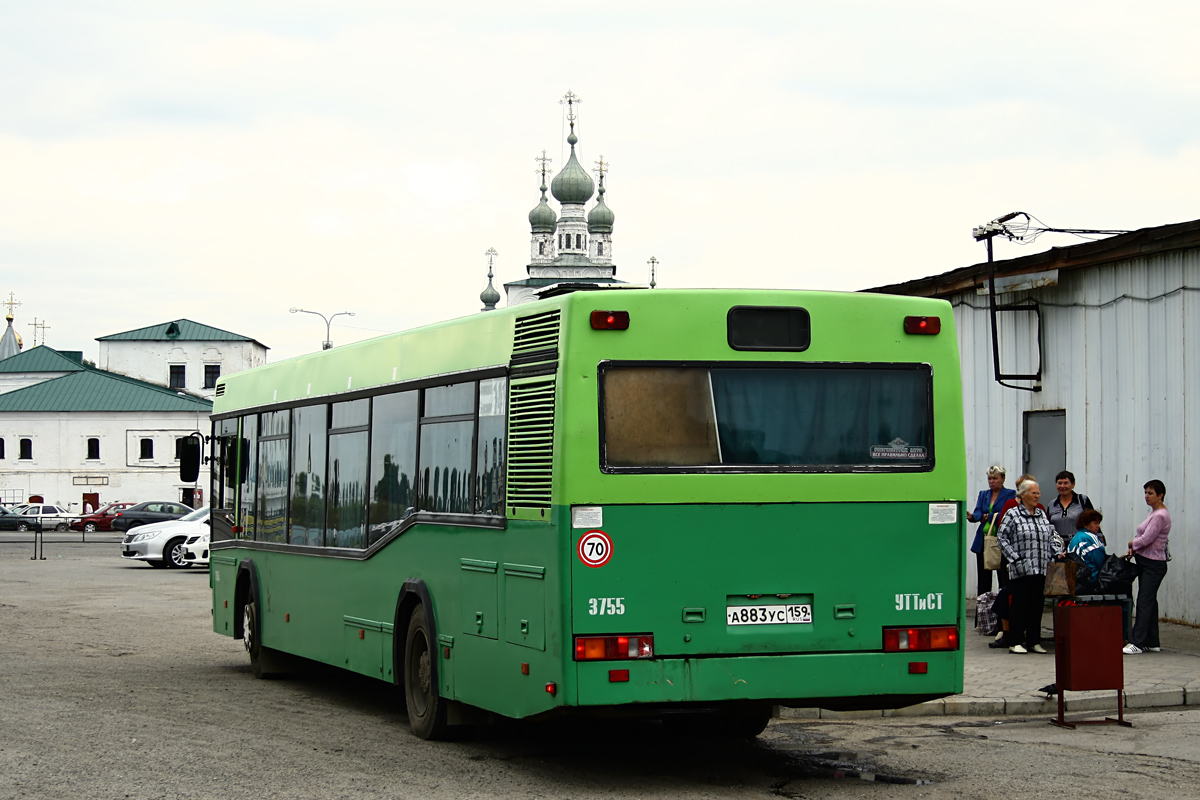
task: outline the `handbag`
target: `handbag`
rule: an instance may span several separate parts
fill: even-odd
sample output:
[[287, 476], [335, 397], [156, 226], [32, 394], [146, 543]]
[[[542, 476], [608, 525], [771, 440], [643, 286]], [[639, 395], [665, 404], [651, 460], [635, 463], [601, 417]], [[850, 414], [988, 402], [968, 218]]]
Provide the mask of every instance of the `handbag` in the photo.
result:
[[1099, 591], [1103, 593], [1122, 594], [1132, 594], [1132, 584], [1137, 575], [1137, 569], [1128, 558], [1111, 554], [1106, 559], [1098, 573], [1097, 584]]
[[999, 570], [1002, 564], [1002, 552], [998, 542], [998, 538], [992, 534], [986, 534], [983, 538], [983, 561], [985, 570]]
[[1045, 581], [1044, 596], [1073, 596], [1076, 592], [1076, 564], [1071, 561], [1052, 561], [1048, 564]]
[[975, 625], [980, 634], [991, 636], [998, 632], [1001, 627], [1000, 619], [992, 607], [997, 597], [995, 593], [985, 592], [977, 597]]
[[1096, 577], [1090, 564], [1078, 553], [1068, 552], [1063, 559], [1075, 564], [1075, 582], [1076, 594], [1090, 594], [1096, 589]]

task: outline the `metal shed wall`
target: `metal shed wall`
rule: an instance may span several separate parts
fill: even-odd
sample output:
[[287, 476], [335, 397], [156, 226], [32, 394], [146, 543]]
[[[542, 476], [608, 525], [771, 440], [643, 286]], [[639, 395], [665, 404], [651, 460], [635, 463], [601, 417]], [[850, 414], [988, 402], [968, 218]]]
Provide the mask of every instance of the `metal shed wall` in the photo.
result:
[[[1000, 303], [1035, 298], [1042, 306], [1042, 391], [1034, 393], [1002, 387], [993, 380], [987, 297], [971, 290], [952, 295], [962, 359], [969, 484], [974, 493], [986, 487], [986, 468], [994, 462], [1006, 466], [1009, 487], [1023, 468], [1023, 413], [1030, 411], [1065, 409], [1067, 466], [1078, 477], [1077, 490], [1086, 493], [1103, 513], [1108, 551], [1122, 553], [1146, 514], [1142, 485], [1151, 478], [1161, 479], [1167, 487], [1166, 504], [1172, 516], [1171, 561], [1159, 598], [1161, 615], [1200, 625], [1200, 538], [1188, 523], [1197, 508], [1192, 480], [1200, 480], [1200, 455], [1192, 445], [1200, 442], [1200, 348], [1188, 338], [1200, 335], [1200, 250], [1189, 249], [1060, 272], [1058, 286], [1000, 296]], [[1001, 368], [1007, 372], [1032, 372], [1036, 362], [1037, 332], [1031, 315], [1003, 314], [1000, 329]], [[1043, 502], [1048, 505], [1056, 495], [1053, 485], [1043, 485]], [[976, 587], [974, 559], [968, 559], [970, 593]]]

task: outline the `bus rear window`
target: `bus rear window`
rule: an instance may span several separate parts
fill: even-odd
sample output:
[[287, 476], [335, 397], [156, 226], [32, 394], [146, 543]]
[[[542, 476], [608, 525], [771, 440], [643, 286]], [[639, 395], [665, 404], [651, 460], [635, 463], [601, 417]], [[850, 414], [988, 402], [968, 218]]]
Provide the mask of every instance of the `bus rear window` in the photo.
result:
[[608, 472], [736, 471], [809, 471], [834, 472], [927, 470], [933, 468], [931, 370], [926, 364], [774, 364], [687, 366], [610, 364], [601, 365], [602, 467]]

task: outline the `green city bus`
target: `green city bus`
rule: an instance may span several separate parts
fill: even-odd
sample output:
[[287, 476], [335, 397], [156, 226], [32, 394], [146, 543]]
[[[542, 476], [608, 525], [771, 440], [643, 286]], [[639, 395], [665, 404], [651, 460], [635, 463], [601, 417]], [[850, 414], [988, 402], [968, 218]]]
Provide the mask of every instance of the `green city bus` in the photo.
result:
[[757, 735], [777, 705], [841, 710], [897, 708], [961, 692], [963, 681], [965, 452], [958, 350], [950, 306], [944, 301], [870, 294], [752, 290], [667, 290], [582, 284], [549, 286], [539, 300], [295, 358], [224, 377], [217, 383], [210, 446], [213, 522], [210, 577], [215, 632], [243, 639], [257, 677], [280, 671], [291, 654], [402, 685], [414, 734], [438, 739], [454, 725], [495, 716], [524, 719], [566, 712], [624, 713], [710, 725], [733, 734]]

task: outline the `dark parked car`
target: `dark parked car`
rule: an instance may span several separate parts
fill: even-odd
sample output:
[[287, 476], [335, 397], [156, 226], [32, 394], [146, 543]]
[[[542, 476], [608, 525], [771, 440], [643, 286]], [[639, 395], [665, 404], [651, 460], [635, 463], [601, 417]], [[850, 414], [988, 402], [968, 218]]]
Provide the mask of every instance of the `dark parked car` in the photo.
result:
[[12, 511], [6, 507], [0, 505], [0, 530], [8, 531], [21, 530], [21, 531], [28, 530], [34, 525], [35, 520]]
[[118, 512], [133, 506], [133, 502], [115, 502], [107, 505], [95, 512], [85, 515], [71, 522], [70, 527], [73, 530], [87, 532], [112, 530], [112, 523]]
[[178, 519], [194, 510], [182, 504], [173, 502], [152, 501], [136, 504], [118, 512], [111, 524], [112, 530], [123, 531], [146, 524]]

